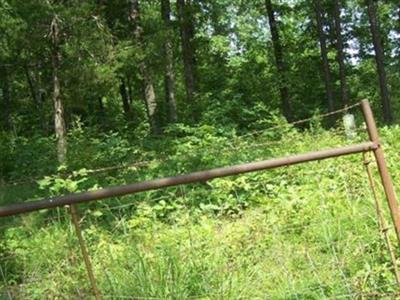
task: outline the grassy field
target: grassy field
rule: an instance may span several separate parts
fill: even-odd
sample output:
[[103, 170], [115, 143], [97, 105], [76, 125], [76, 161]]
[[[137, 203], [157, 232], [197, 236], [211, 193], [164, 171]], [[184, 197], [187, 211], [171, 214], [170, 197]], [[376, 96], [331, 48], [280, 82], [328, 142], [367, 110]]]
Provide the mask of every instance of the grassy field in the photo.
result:
[[[397, 290], [388, 251], [378, 227], [374, 203], [360, 154], [345, 157], [216, 180], [205, 183], [138, 194], [79, 206], [84, 236], [87, 242], [99, 288], [105, 299], [339, 299], [392, 298], [391, 294]], [[280, 134], [260, 134], [243, 138], [233, 134], [221, 134], [211, 128], [204, 128], [196, 133], [163, 145], [144, 145], [140, 152], [143, 158], [162, 156], [168, 158], [154, 160], [147, 166], [91, 175], [84, 170], [68, 176], [52, 176], [32, 185], [3, 187], [0, 196], [1, 204], [14, 201], [137, 181], [198, 170], [337, 146], [365, 140], [366, 136], [362, 133], [354, 140], [348, 141], [341, 130], [329, 131], [318, 128], [300, 132], [292, 128]], [[88, 299], [92, 298], [76, 236], [66, 207], [51, 211], [43, 211], [4, 220], [1, 224], [0, 259], [0, 297], [6, 299]], [[400, 170], [399, 147], [400, 127], [381, 129], [390, 169], [395, 185], [399, 189]], [[128, 146], [126, 151], [138, 151]], [[397, 246], [391, 229], [393, 244]], [[76, 142], [77, 151], [82, 145]]]

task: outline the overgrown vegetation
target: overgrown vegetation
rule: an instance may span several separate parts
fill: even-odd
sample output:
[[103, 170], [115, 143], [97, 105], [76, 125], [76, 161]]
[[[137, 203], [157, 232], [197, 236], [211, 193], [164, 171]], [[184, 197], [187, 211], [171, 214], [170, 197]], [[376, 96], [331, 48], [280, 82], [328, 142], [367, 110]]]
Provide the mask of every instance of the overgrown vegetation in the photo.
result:
[[[387, 249], [378, 229], [373, 202], [360, 155], [211, 181], [206, 183], [138, 194], [79, 206], [84, 234], [89, 247], [99, 287], [104, 295], [111, 298], [212, 299], [317, 299], [334, 297], [355, 298], [367, 295], [390, 293], [397, 290]], [[85, 148], [86, 166], [96, 167], [119, 161], [132, 162], [143, 160], [150, 161], [147, 165], [91, 174], [88, 169], [80, 169], [81, 159], [70, 157], [71, 165], [80, 170], [70, 173], [71, 167], [61, 168], [58, 175], [43, 177], [36, 186], [36, 196], [54, 195], [137, 181], [213, 167], [284, 155], [351, 143], [367, 139], [361, 132], [355, 140], [347, 141], [341, 129], [325, 131], [317, 123], [308, 130], [299, 130], [289, 126], [278, 131], [262, 131], [255, 135], [238, 136], [234, 131], [226, 131], [207, 126], [193, 128], [177, 126], [170, 129], [171, 140], [131, 146], [125, 133], [109, 133], [107, 141], [103, 143], [82, 128], [71, 131], [71, 153]], [[67, 208], [53, 211], [44, 211], [23, 216], [8, 221], [2, 228], [1, 257], [2, 289], [5, 298], [9, 292], [13, 299], [72, 298], [88, 298], [91, 293], [77, 241]], [[382, 129], [390, 167], [396, 182], [399, 177], [397, 148], [400, 127]], [[25, 193], [18, 187], [10, 186], [2, 189], [2, 203]]]
[[[347, 108], [361, 99], [368, 97], [381, 127], [384, 138], [395, 183], [399, 183], [399, 137], [400, 61], [400, 7], [398, 1], [354, 0], [84, 0], [0, 0], [0, 206], [10, 204], [236, 164], [352, 143], [367, 139], [357, 115], [358, 136], [350, 140], [345, 137], [340, 114], [292, 126], [288, 122]], [[360, 155], [238, 176], [78, 205], [84, 237], [88, 245], [99, 287], [106, 299], [300, 299], [384, 297], [396, 290], [389, 257], [378, 229], [374, 208]], [[0, 219], [0, 299], [86, 299], [92, 295], [67, 207]]]

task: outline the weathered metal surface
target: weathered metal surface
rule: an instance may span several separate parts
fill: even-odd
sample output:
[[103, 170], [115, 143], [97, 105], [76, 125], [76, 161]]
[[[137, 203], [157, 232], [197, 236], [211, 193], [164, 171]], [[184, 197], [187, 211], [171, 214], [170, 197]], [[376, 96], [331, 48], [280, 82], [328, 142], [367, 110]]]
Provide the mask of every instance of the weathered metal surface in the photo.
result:
[[363, 100], [361, 103], [361, 107], [364, 117], [367, 128], [367, 130], [370, 140], [378, 146], [373, 150], [378, 169], [381, 179], [384, 190], [388, 203], [391, 215], [395, 229], [398, 242], [400, 243], [400, 214], [397, 199], [389, 172], [386, 163], [383, 150], [380, 144], [378, 132], [373, 115], [371, 108], [367, 100]]
[[81, 250], [85, 265], [88, 275], [91, 286], [96, 300], [101, 300], [101, 295], [97, 287], [97, 286], [92, 266], [86, 245], [81, 232], [79, 219], [78, 216], [77, 211], [74, 205], [70, 205], [70, 210], [72, 219], [78, 239]]
[[83, 203], [91, 201], [130, 194], [184, 184], [202, 182], [216, 178], [269, 169], [292, 165], [306, 162], [319, 160], [369, 151], [376, 149], [376, 142], [365, 142], [359, 144], [343, 147], [312, 152], [290, 156], [239, 165], [196, 172], [184, 175], [169, 177], [114, 187], [101, 189], [94, 191], [79, 193], [58, 197], [32, 202], [19, 203], [0, 208], [0, 217], [9, 216], [28, 212], [74, 204]]
[[392, 264], [393, 270], [397, 285], [400, 287], [400, 273], [397, 266], [397, 256], [393, 247], [389, 235], [389, 231], [388, 233], [389, 228], [384, 215], [379, 194], [376, 188], [370, 164], [371, 162], [367, 157], [367, 153], [363, 153], [364, 159], [364, 165], [366, 170], [371, 191], [374, 199], [377, 216], [379, 228], [387, 245]]

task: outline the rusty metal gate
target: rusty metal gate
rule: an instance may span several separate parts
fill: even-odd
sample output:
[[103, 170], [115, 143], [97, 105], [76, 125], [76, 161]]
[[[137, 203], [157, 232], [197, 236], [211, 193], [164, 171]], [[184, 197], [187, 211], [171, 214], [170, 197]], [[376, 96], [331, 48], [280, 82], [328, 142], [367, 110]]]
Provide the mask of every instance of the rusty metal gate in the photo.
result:
[[[385, 160], [383, 150], [380, 143], [377, 129], [368, 100], [364, 100], [356, 105], [361, 107], [368, 134], [369, 140], [361, 143], [348, 146], [300, 154], [267, 160], [213, 169], [176, 176], [140, 182], [127, 185], [106, 188], [92, 191], [45, 199], [39, 201], [18, 203], [0, 208], [0, 217], [6, 217], [46, 209], [50, 209], [69, 205], [72, 219], [79, 242], [91, 286], [96, 299], [101, 299], [101, 294], [97, 286], [91, 264], [90, 257], [81, 232], [76, 206], [82, 203], [119, 196], [186, 184], [208, 181], [217, 178], [293, 165], [314, 161], [360, 153], [365, 154], [369, 152], [373, 153], [386, 197], [397, 239], [400, 244], [400, 218], [399, 209], [395, 193]], [[395, 253], [389, 239], [387, 239], [388, 247], [390, 252], [397, 281], [399, 281], [400, 277], [397, 270]], [[374, 186], [368, 160], [364, 159], [371, 185], [374, 192]], [[377, 205], [379, 223], [384, 227], [386, 226], [379, 213], [383, 209]]]

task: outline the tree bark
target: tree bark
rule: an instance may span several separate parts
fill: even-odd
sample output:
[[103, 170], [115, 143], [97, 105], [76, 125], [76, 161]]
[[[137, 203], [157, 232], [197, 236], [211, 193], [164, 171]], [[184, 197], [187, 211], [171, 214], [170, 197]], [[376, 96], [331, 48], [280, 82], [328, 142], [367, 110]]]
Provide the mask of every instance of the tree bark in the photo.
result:
[[32, 75], [32, 74], [27, 65], [24, 66], [25, 73], [31, 94], [35, 108], [36, 106], [37, 113], [40, 119], [40, 123], [43, 130], [44, 131], [46, 131], [46, 120], [44, 112], [43, 102], [43, 95], [40, 88], [39, 84], [40, 80], [37, 77], [39, 76]]
[[53, 72], [53, 95], [54, 115], [54, 119], [55, 131], [57, 142], [57, 154], [59, 164], [64, 164], [66, 162], [67, 148], [66, 131], [64, 115], [64, 108], [62, 99], [61, 94], [61, 88], [59, 76], [60, 67], [61, 59], [60, 42], [59, 21], [58, 17], [54, 16], [51, 23], [50, 29], [51, 35], [50, 34], [52, 45], [51, 57]]
[[265, 4], [268, 16], [269, 24], [272, 38], [272, 42], [274, 50], [274, 54], [279, 78], [279, 88], [281, 100], [281, 108], [284, 115], [287, 120], [290, 121], [292, 120], [292, 112], [290, 100], [289, 95], [288, 85], [286, 73], [286, 66], [283, 57], [283, 52], [278, 29], [277, 22], [275, 18], [275, 12], [272, 5], [271, 0], [265, 0]]
[[128, 92], [126, 87], [124, 78], [120, 78], [121, 83], [119, 88], [123, 106], [123, 109], [125, 114], [128, 119], [130, 118], [131, 109], [130, 104]]
[[344, 46], [343, 42], [341, 25], [340, 8], [340, 0], [334, 0], [334, 18], [336, 39], [337, 59], [339, 66], [340, 89], [341, 95], [342, 105], [347, 106], [348, 104], [348, 91], [346, 75], [345, 64]]
[[41, 100], [40, 91], [38, 87], [37, 89], [36, 82], [33, 78], [29, 69], [28, 66], [24, 66], [25, 73], [33, 101], [35, 105], [38, 110], [40, 109]]
[[[152, 82], [152, 76], [150, 72], [145, 59], [142, 59], [139, 63], [139, 69], [143, 78], [145, 100], [147, 112], [151, 129], [154, 134], [158, 134], [160, 131], [156, 118], [157, 108], [158, 110], [154, 86]], [[143, 30], [141, 26], [139, 0], [131, 0], [131, 6], [130, 19], [133, 23], [134, 27], [133, 35], [139, 47], [144, 55], [145, 49], [143, 38]]]
[[11, 113], [11, 94], [9, 82], [9, 78], [8, 67], [3, 65], [0, 69], [1, 78], [1, 86], [3, 97], [3, 112], [4, 128], [6, 130], [11, 130], [12, 128]]
[[170, 0], [161, 0], [161, 13], [165, 28], [164, 54], [165, 54], [165, 74], [164, 78], [165, 86], [166, 102], [168, 106], [168, 116], [170, 122], [177, 122], [177, 110], [175, 94], [175, 77], [173, 61], [174, 59], [173, 55], [172, 38], [172, 28], [170, 18]]
[[[195, 73], [195, 60], [193, 42], [194, 32], [194, 28], [192, 20], [191, 9], [191, 5], [190, 0], [177, 0], [177, 10], [179, 21], [180, 26], [181, 44], [183, 59], [184, 67], [184, 73], [186, 94], [188, 103], [194, 106], [194, 97], [196, 92], [197, 86], [196, 78]], [[198, 112], [194, 111], [194, 115], [196, 116]]]
[[393, 123], [393, 115], [391, 105], [391, 101], [389, 93], [388, 86], [384, 64], [384, 52], [381, 38], [378, 26], [376, 12], [376, 8], [375, 4], [373, 0], [366, 0], [367, 7], [371, 31], [375, 54], [375, 58], [376, 62], [379, 79], [380, 90], [381, 98], [381, 106], [382, 104], [384, 122], [389, 123]]
[[335, 108], [333, 94], [331, 72], [328, 58], [328, 54], [326, 36], [323, 29], [323, 25], [324, 25], [321, 6], [320, 0], [314, 0], [314, 5], [316, 17], [317, 28], [319, 39], [320, 49], [323, 71], [325, 87], [326, 92], [327, 102], [328, 111], [333, 111]]
[[97, 97], [98, 106], [98, 110], [101, 114], [104, 113], [104, 108], [103, 99], [100, 95], [99, 97]]
[[134, 96], [133, 95], [132, 84], [132, 80], [130, 76], [128, 76], [127, 79], [126, 84], [127, 82], [127, 87], [129, 99], [129, 103], [131, 106], [132, 107], [133, 100]]

